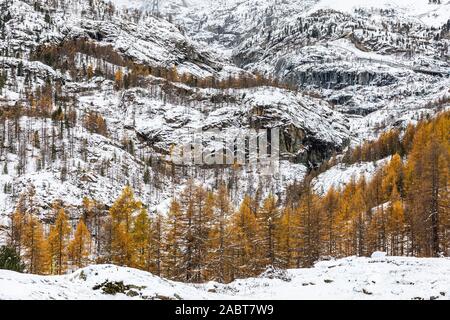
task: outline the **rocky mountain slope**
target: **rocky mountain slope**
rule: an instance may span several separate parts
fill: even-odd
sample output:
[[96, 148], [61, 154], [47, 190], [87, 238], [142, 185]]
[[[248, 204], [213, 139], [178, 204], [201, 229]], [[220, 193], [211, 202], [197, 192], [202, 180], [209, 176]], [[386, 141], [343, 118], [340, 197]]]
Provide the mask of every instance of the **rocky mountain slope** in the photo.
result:
[[[83, 197], [92, 197], [109, 206], [126, 184], [130, 184], [151, 211], [165, 211], [170, 199], [190, 176], [213, 188], [219, 179], [226, 179], [238, 202], [242, 192], [273, 192], [282, 198], [287, 185], [303, 178], [307, 171], [346, 147], [377, 136], [390, 127], [403, 127], [423, 114], [432, 114], [443, 105], [436, 103], [449, 96], [449, 2], [430, 4], [425, 0], [412, 10], [403, 0], [384, 2], [362, 1], [336, 6], [329, 1], [298, 0], [268, 1], [257, 0], [216, 2], [203, 0], [169, 1], [112, 1], [63, 0], [56, 4], [31, 0], [0, 0], [0, 72], [6, 79], [0, 89], [1, 122], [0, 127], [0, 224], [7, 225], [7, 215], [12, 211], [19, 196], [25, 192], [31, 194], [44, 218], [54, 200], [61, 200], [76, 217]], [[255, 168], [243, 168], [237, 173], [231, 168], [174, 167], [170, 161], [170, 148], [187, 140], [194, 130], [220, 129], [225, 137], [241, 131], [245, 132], [258, 127], [281, 129], [281, 175], [263, 178]], [[91, 114], [99, 114], [106, 124], [106, 130], [100, 131], [87, 125], [86, 120]], [[119, 70], [122, 77], [139, 74], [134, 84], [117, 87]], [[250, 86], [241, 83], [259, 77], [273, 79], [268, 83]], [[242, 79], [238, 86], [216, 85], [231, 79]], [[47, 114], [37, 116], [34, 110], [48, 106]], [[205, 146], [212, 147], [217, 142], [206, 139]]]
[[175, 16], [175, 20], [195, 39], [226, 53], [231, 61], [246, 69], [275, 75], [282, 80], [319, 93], [323, 99], [335, 105], [338, 110], [354, 118], [354, 129], [361, 139], [376, 135], [379, 126], [399, 125], [397, 119], [410, 119], [414, 111], [424, 109], [424, 101], [432, 101], [448, 95], [449, 31], [450, 3], [445, 1], [440, 4], [430, 4], [427, 0], [419, 1], [412, 7], [407, 0], [379, 1], [356, 0], [338, 4], [333, 1], [228, 1], [219, 6], [207, 1], [179, 3], [164, 6], [161, 12]]

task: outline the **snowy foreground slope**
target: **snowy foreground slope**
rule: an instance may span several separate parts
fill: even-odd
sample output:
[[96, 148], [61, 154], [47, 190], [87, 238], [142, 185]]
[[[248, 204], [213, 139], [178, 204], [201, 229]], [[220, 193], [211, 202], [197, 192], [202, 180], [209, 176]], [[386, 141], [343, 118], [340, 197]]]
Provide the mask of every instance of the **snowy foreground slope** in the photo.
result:
[[[374, 254], [371, 258], [351, 257], [338, 260], [318, 262], [314, 268], [283, 271], [266, 271], [261, 277], [238, 280], [226, 285], [211, 282], [199, 285], [184, 284], [166, 280], [139, 270], [109, 265], [96, 265], [79, 270], [72, 274], [63, 276], [39, 276], [0, 270], [0, 299], [171, 299], [440, 299], [447, 300], [450, 296], [450, 259], [442, 258], [422, 258], [386, 257], [382, 254]], [[118, 291], [122, 293], [111, 294]]]

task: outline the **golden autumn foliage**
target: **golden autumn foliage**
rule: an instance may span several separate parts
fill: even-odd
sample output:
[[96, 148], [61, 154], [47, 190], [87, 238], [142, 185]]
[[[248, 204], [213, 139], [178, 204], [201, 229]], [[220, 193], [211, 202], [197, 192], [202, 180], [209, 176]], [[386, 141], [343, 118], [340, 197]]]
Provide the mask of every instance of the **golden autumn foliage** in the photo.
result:
[[115, 86], [116, 90], [119, 90], [123, 85], [123, 79], [124, 77], [123, 72], [121, 68], [119, 68], [115, 73], [114, 78]]
[[87, 68], [86, 74], [87, 72], [87, 78], [90, 79], [94, 76], [94, 70], [92, 65], [90, 64]]
[[173, 198], [167, 213], [163, 216], [147, 210], [135, 196], [130, 186], [126, 187], [108, 211], [109, 216], [101, 218], [97, 204], [89, 199], [83, 200], [83, 217], [79, 222], [70, 242], [71, 229], [64, 209], [57, 208], [57, 217], [51, 226], [47, 242], [41, 223], [19, 205], [11, 218], [11, 243], [22, 249], [28, 271], [35, 273], [63, 273], [70, 267], [82, 267], [89, 262], [91, 235], [95, 234], [99, 246], [98, 253], [104, 261], [150, 271], [171, 279], [198, 283], [210, 280], [226, 282], [239, 278], [258, 275], [269, 266], [291, 268], [313, 265], [317, 260], [326, 257], [367, 256], [378, 250], [386, 251], [389, 255], [429, 256], [450, 256], [450, 112], [443, 112], [433, 119], [421, 121], [418, 125], [408, 127], [403, 135], [388, 133], [360, 150], [359, 158], [370, 159], [389, 154], [386, 163], [380, 166], [371, 177], [354, 178], [341, 189], [331, 188], [324, 194], [316, 194], [309, 178], [289, 189], [289, 197], [284, 201], [271, 194], [242, 195], [241, 203], [233, 202], [227, 184], [222, 180], [214, 190], [188, 180], [184, 189]]
[[133, 266], [135, 254], [133, 246], [132, 230], [134, 222], [134, 214], [142, 210], [143, 208], [142, 203], [134, 198], [134, 194], [130, 186], [126, 186], [119, 198], [113, 204], [109, 211], [112, 226], [111, 245], [111, 259], [113, 263], [125, 266]]
[[413, 140], [411, 149], [405, 169], [406, 208], [410, 217], [412, 226], [410, 233], [413, 243], [411, 244], [413, 252], [418, 255], [437, 256], [449, 248], [443, 248], [442, 243], [448, 243], [448, 226], [449, 196], [449, 186], [450, 178], [449, 174], [450, 162], [450, 112], [446, 112], [435, 119], [421, 124], [418, 128]]
[[104, 118], [97, 112], [88, 112], [84, 117], [83, 122], [83, 126], [89, 131], [93, 133], [96, 133], [101, 135], [106, 136], [108, 135], [108, 131], [106, 122]]
[[16, 209], [11, 216], [10, 231], [10, 239], [9, 239], [11, 247], [15, 248], [16, 251], [20, 256], [21, 252], [22, 246], [24, 239], [24, 234], [26, 226], [26, 218], [24, 213], [19, 210], [21, 209]]
[[142, 208], [139, 212], [134, 221], [131, 233], [133, 252], [132, 266], [144, 270], [150, 270], [149, 266], [151, 261], [150, 256], [150, 249], [151, 229], [150, 220], [148, 214], [146, 210]]
[[43, 227], [39, 220], [31, 215], [27, 217], [26, 225], [24, 229], [23, 240], [24, 255], [25, 261], [27, 265], [27, 269], [29, 273], [38, 274], [43, 274], [47, 273], [48, 269], [48, 250], [45, 239], [44, 234]]
[[181, 242], [183, 237], [182, 222], [182, 213], [180, 203], [175, 199], [173, 199], [170, 206], [164, 225], [165, 233], [165, 237], [164, 250], [165, 254], [164, 261], [165, 261], [164, 276], [173, 279], [181, 279], [182, 251]]
[[68, 217], [64, 209], [57, 207], [55, 209], [57, 213], [55, 223], [50, 228], [50, 232], [48, 238], [48, 246], [50, 257], [50, 271], [52, 274], [56, 274], [60, 275], [66, 272], [68, 263], [68, 244], [71, 231], [71, 228], [68, 221]]
[[77, 225], [73, 239], [70, 242], [68, 246], [68, 252], [70, 260], [73, 266], [77, 268], [81, 268], [87, 266], [89, 261], [89, 256], [91, 248], [91, 235], [85, 224], [83, 219], [80, 219]]
[[[421, 256], [437, 256], [441, 254], [449, 254], [449, 233], [448, 228], [449, 204], [450, 126], [450, 112], [444, 112], [434, 119], [422, 122], [416, 127], [408, 127], [402, 141], [405, 150], [409, 150], [407, 157], [402, 157], [395, 152], [388, 164], [379, 169], [369, 182], [365, 182], [355, 189], [354, 181], [347, 185], [340, 193], [339, 197], [342, 203], [341, 209], [338, 214], [340, 228], [345, 232], [341, 236], [341, 248], [337, 251], [344, 255], [353, 254], [369, 254], [376, 250], [382, 250], [394, 255], [405, 254]], [[355, 219], [354, 214], [364, 212], [360, 233], [364, 236], [358, 239], [356, 230], [352, 229]], [[366, 200], [361, 202], [359, 194], [360, 190], [366, 190]]]
[[258, 269], [257, 262], [255, 258], [257, 253], [257, 245], [254, 240], [258, 232], [257, 225], [256, 216], [251, 209], [251, 198], [246, 194], [238, 210], [237, 209], [231, 218], [229, 226], [231, 237], [231, 249], [233, 253], [233, 259], [236, 263], [236, 267], [234, 273], [235, 277], [239, 278], [249, 274], [255, 274]]
[[259, 259], [260, 259], [259, 263], [262, 268], [269, 265], [275, 265], [276, 255], [276, 229], [279, 223], [279, 210], [276, 204], [276, 200], [273, 195], [269, 195], [263, 202], [262, 206], [259, 211], [257, 216], [258, 236], [257, 240]]
[[215, 275], [214, 280], [227, 282], [231, 278], [230, 269], [229, 267], [231, 263], [229, 248], [229, 231], [227, 227], [232, 208], [228, 194], [228, 190], [225, 184], [221, 183], [214, 197], [214, 201], [210, 202], [208, 210], [212, 210], [211, 218], [211, 230], [209, 234], [210, 238], [210, 245], [211, 255], [210, 253], [208, 264], [210, 268], [215, 270]]

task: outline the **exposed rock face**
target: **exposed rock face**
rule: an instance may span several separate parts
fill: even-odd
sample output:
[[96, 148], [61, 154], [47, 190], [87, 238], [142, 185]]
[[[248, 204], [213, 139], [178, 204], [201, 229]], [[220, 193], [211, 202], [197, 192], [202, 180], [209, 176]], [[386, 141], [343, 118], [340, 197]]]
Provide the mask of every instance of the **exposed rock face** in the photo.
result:
[[[180, 9], [179, 5], [173, 0], [167, 2], [162, 11], [171, 13], [176, 21], [183, 25], [191, 36], [197, 40], [227, 49], [233, 62], [242, 68], [270, 75], [306, 90], [313, 90], [347, 114], [365, 116], [384, 108], [396, 109], [385, 114], [396, 113], [398, 109], [412, 110], [421, 108], [423, 101], [433, 100], [447, 93], [440, 89], [448, 85], [448, 54], [449, 40], [447, 36], [450, 22], [448, 18], [449, 3], [439, 5], [422, 3], [413, 10], [403, 2], [368, 4], [363, 1], [332, 3], [328, 1], [315, 0], [309, 1], [288, 0], [277, 2], [252, 0], [242, 1], [224, 1], [218, 7], [205, 2], [191, 2], [191, 8]], [[425, 90], [420, 99], [408, 99], [408, 85], [413, 83], [420, 91]], [[376, 130], [375, 121], [363, 121], [369, 131]], [[391, 122], [387, 117], [379, 122]], [[403, 98], [394, 102], [394, 96]]]
[[176, 26], [162, 19], [149, 15], [143, 15], [137, 20], [131, 15], [114, 15], [109, 12], [107, 2], [99, 2], [97, 10], [102, 13], [100, 18], [88, 10], [79, 11], [80, 7], [88, 6], [89, 1], [82, 0], [74, 2], [65, 1], [66, 10], [50, 10], [51, 14], [46, 18], [45, 13], [34, 9], [32, 1], [1, 0], [7, 4], [7, 10], [0, 12], [0, 18], [9, 17], [5, 24], [5, 36], [12, 40], [0, 44], [0, 50], [5, 49], [25, 50], [24, 54], [27, 54], [38, 46], [44, 44], [57, 45], [63, 41], [80, 38], [87, 38], [105, 45], [112, 45], [119, 53], [137, 63], [142, 63], [153, 66], [169, 67], [176, 64], [181, 68], [190, 68], [195, 70], [194, 74], [201, 76], [210, 76], [221, 70], [223, 64], [213, 55], [200, 47], [182, 34]]
[[386, 73], [379, 73], [367, 71], [346, 71], [337, 69], [333, 70], [317, 70], [313, 67], [308, 70], [296, 70], [289, 72], [285, 79], [290, 83], [295, 83], [303, 87], [314, 87], [338, 90], [349, 86], [353, 86], [357, 85], [366, 86], [370, 85], [375, 86], [386, 86], [394, 84], [398, 81], [393, 75]]
[[310, 166], [315, 166], [321, 163], [324, 159], [328, 159], [333, 153], [341, 151], [345, 145], [338, 145], [315, 138], [313, 134], [307, 133], [301, 129], [291, 125], [284, 128], [280, 136], [280, 149], [281, 155], [294, 162], [307, 164]]
[[[196, 96], [202, 102], [197, 106], [189, 107], [169, 104], [163, 105], [155, 105], [149, 98], [149, 94], [142, 90], [133, 90], [127, 91], [123, 94], [119, 107], [141, 120], [134, 127], [137, 133], [152, 146], [166, 153], [170, 151], [170, 146], [188, 140], [192, 130], [199, 130], [203, 131], [215, 129], [220, 130], [224, 137], [234, 136], [238, 131], [245, 133], [252, 129], [257, 130], [261, 129], [278, 128], [280, 132], [280, 151], [283, 156], [291, 161], [312, 164], [317, 164], [335, 151], [341, 150], [348, 142], [349, 131], [347, 120], [331, 110], [328, 106], [319, 100], [305, 96], [297, 95], [286, 90], [270, 88], [262, 88], [249, 90], [234, 90], [226, 95], [220, 92], [210, 94], [209, 90], [197, 91]], [[228, 103], [210, 102], [218, 100]], [[207, 145], [212, 141], [204, 141]]]

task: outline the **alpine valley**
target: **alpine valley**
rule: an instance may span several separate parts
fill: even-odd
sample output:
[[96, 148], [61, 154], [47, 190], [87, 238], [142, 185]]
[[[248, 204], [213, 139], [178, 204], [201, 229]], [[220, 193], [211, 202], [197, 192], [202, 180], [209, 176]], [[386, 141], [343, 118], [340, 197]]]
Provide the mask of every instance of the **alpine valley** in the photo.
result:
[[[146, 299], [329, 298], [449, 299], [450, 277], [443, 276], [450, 267], [450, 0], [97, 0], [0, 0], [0, 270], [0, 289], [0, 299], [67, 299], [142, 298]], [[279, 160], [274, 174], [263, 174], [262, 167], [244, 164], [180, 164], [174, 161], [174, 150], [190, 141], [194, 132], [218, 131], [221, 137], [249, 136], [267, 129], [279, 131]], [[226, 146], [225, 140], [206, 134], [201, 146], [213, 157]]]

